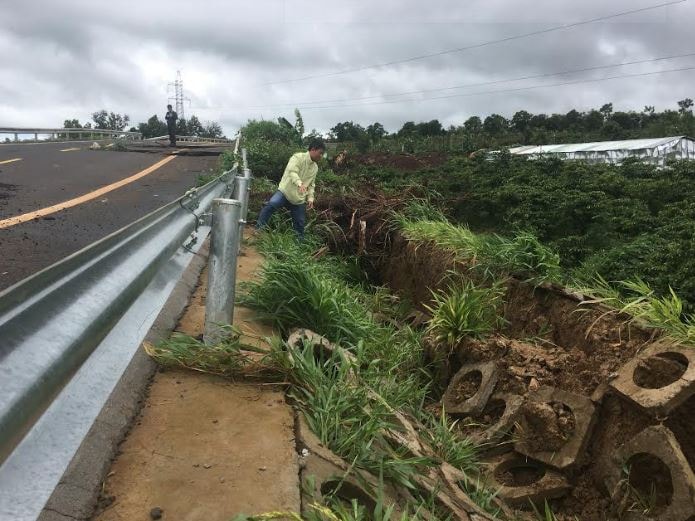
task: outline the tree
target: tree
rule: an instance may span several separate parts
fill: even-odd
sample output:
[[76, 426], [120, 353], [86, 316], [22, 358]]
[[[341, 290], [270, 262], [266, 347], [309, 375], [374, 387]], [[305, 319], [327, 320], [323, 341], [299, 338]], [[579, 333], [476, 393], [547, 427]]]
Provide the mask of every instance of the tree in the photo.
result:
[[201, 132], [201, 137], [214, 138], [223, 138], [223, 132], [222, 128], [220, 124], [216, 122], [207, 122], [202, 133]]
[[493, 135], [499, 135], [503, 133], [508, 127], [508, 123], [506, 119], [502, 116], [498, 114], [493, 114], [487, 117], [486, 117], [483, 123], [483, 128], [488, 134]]
[[682, 116], [689, 112], [693, 112], [690, 110], [693, 106], [693, 100], [689, 98], [686, 98], [686, 99], [679, 101], [678, 100], [679, 112]]
[[95, 128], [121, 131], [126, 128], [130, 120], [129, 116], [126, 114], [121, 115], [113, 112], [108, 112], [102, 109], [102, 110], [92, 113], [92, 119], [95, 124]]
[[581, 125], [583, 114], [574, 109], [570, 111], [565, 115], [565, 127], [568, 128], [573, 127], [577, 127]]
[[375, 122], [367, 126], [366, 131], [370, 138], [372, 142], [377, 142], [383, 138], [387, 133], [383, 125], [379, 122]]
[[189, 135], [194, 136], [201, 136], [204, 131], [204, 127], [196, 115], [192, 115], [187, 122], [187, 128]]
[[467, 132], [472, 133], [479, 133], [482, 129], [483, 125], [480, 117], [476, 116], [472, 116], [467, 119], [464, 123], [464, 128]]
[[610, 120], [605, 123], [603, 127], [601, 132], [604, 137], [610, 140], [616, 140], [623, 139], [624, 135], [623, 133], [623, 129], [616, 121]]
[[158, 137], [167, 135], [168, 131], [166, 123], [160, 120], [156, 114], [150, 117], [146, 123], [138, 123], [138, 130], [142, 135], [143, 138], [147, 138]]
[[78, 119], [69, 119], [64, 121], [64, 127], [62, 128], [82, 128], [82, 125], [80, 124]]
[[597, 131], [601, 129], [603, 125], [604, 121], [604, 115], [600, 112], [596, 110], [592, 110], [584, 116], [584, 126], [586, 130], [591, 131]]
[[303, 119], [299, 110], [299, 109], [295, 108], [294, 112], [295, 116], [295, 125], [294, 127], [298, 134], [300, 138], [300, 139], [304, 136], [305, 130]]
[[179, 136], [187, 136], [191, 135], [188, 128], [187, 120], [183, 118], [178, 118], [176, 122], [176, 124], [175, 133]]
[[608, 120], [613, 112], [613, 104], [611, 103], [607, 103], [602, 106], [599, 110], [600, 113], [603, 114], [604, 120]]
[[338, 141], [358, 141], [362, 136], [366, 136], [366, 131], [361, 125], [353, 123], [352, 121], [338, 123], [330, 131], [334, 139]]
[[417, 131], [416, 124], [412, 121], [406, 121], [396, 134], [400, 137], [406, 137], [413, 136]]
[[437, 119], [426, 122], [417, 123], [416, 127], [417, 133], [422, 136], [436, 136], [441, 135], [446, 133], [441, 123]]
[[511, 126], [520, 133], [526, 131], [530, 124], [532, 116], [530, 113], [524, 110], [522, 110], [515, 113], [511, 120]]

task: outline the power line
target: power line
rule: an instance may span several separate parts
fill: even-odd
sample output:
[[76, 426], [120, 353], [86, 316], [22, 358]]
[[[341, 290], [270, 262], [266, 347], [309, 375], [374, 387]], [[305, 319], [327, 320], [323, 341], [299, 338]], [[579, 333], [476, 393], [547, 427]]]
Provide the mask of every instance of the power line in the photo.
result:
[[508, 42], [576, 27], [638, 13], [684, 3], [690, 0], [674, 0], [668, 2], [594, 18], [587, 20], [555, 26], [550, 28], [479, 43], [467, 46], [440, 51], [382, 63], [367, 65], [359, 67], [289, 79], [258, 84], [264, 86], [303, 81], [320, 78], [331, 77], [361, 71], [412, 62], [434, 57], [441, 56]]
[[482, 82], [427, 89], [407, 91], [396, 93], [350, 98], [297, 102], [266, 105], [250, 106], [245, 108], [252, 109], [277, 108], [301, 106], [307, 106], [324, 103], [346, 103], [356, 101], [361, 101], [391, 97], [398, 97], [407, 95], [422, 94], [474, 87], [479, 87], [535, 79], [564, 75], [582, 72], [587, 72], [615, 68], [632, 65], [651, 63], [668, 60], [695, 56], [695, 51], [683, 54], [610, 64], [573, 69], [557, 72], [553, 72]]
[[649, 76], [667, 73], [680, 72], [695, 70], [695, 66], [657, 71], [619, 75], [593, 79], [580, 80], [550, 84], [538, 85], [515, 88], [481, 91], [470, 93], [456, 94], [416, 99], [400, 100], [395, 100], [376, 102], [322, 106], [313, 106], [297, 107], [302, 110], [309, 110], [341, 108], [402, 103], [429, 101], [454, 98], [470, 97], [482, 95], [517, 92], [538, 89], [599, 82], [617, 79], [633, 78]]

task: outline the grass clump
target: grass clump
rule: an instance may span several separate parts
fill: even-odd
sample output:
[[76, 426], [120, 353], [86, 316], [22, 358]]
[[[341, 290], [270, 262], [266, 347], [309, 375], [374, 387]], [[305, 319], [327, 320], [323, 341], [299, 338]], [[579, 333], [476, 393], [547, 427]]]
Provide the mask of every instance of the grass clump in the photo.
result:
[[556, 281], [560, 279], [561, 272], [559, 256], [541, 243], [530, 233], [519, 233], [510, 239], [494, 234], [480, 234], [472, 232], [468, 227], [454, 225], [444, 220], [418, 220], [402, 215], [396, 220], [407, 239], [417, 242], [431, 242], [444, 249], [451, 252], [458, 258], [466, 262], [483, 277], [493, 279], [506, 274], [515, 275], [537, 284], [548, 281]]
[[289, 253], [281, 258], [269, 258], [261, 269], [259, 280], [249, 283], [245, 286], [246, 292], [240, 302], [256, 310], [276, 327], [283, 331], [298, 325], [309, 328], [335, 341], [355, 342], [370, 335], [374, 327], [374, 323], [352, 288], [347, 284], [329, 275], [328, 270], [310, 263], [307, 257], [298, 253]]
[[669, 294], [660, 297], [651, 286], [639, 278], [632, 281], [620, 281], [612, 285], [602, 277], [597, 275], [588, 283], [576, 282], [580, 292], [592, 296], [591, 300], [583, 302], [584, 305], [600, 303], [613, 308], [619, 312], [628, 314], [648, 327], [664, 330], [668, 335], [681, 342], [691, 345], [695, 345], [695, 314], [685, 312], [683, 300], [669, 286]]
[[183, 367], [191, 370], [223, 376], [230, 376], [242, 374], [255, 363], [248, 353], [256, 353], [269, 354], [267, 350], [243, 343], [240, 339], [241, 334], [237, 328], [223, 325], [224, 337], [219, 343], [212, 345], [207, 345], [202, 341], [191, 336], [175, 332], [167, 339], [157, 344], [145, 343], [144, 348], [148, 355], [161, 365], [167, 367]]
[[426, 308], [433, 314], [427, 330], [434, 337], [435, 341], [453, 348], [467, 337], [480, 338], [488, 334], [501, 325], [502, 319], [498, 312], [502, 299], [502, 290], [499, 284], [490, 288], [478, 287], [471, 280], [460, 285], [452, 287], [448, 292], [433, 293], [434, 303]]

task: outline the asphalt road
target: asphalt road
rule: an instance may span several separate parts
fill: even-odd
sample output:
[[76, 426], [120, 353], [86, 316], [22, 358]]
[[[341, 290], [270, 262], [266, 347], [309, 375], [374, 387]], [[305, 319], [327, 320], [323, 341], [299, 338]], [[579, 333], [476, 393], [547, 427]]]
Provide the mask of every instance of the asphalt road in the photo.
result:
[[[218, 157], [177, 157], [148, 174], [121, 187], [92, 199], [85, 195], [96, 190], [128, 178], [156, 164], [166, 157], [163, 153], [147, 153], [88, 150], [89, 143], [53, 143], [49, 144], [20, 144], [0, 145], [0, 290], [13, 284], [132, 222], [161, 206], [177, 198], [194, 185], [199, 175], [209, 173], [217, 166]], [[76, 206], [38, 217], [32, 217], [32, 213], [77, 198]], [[25, 223], [10, 225], [8, 220], [24, 214]]]

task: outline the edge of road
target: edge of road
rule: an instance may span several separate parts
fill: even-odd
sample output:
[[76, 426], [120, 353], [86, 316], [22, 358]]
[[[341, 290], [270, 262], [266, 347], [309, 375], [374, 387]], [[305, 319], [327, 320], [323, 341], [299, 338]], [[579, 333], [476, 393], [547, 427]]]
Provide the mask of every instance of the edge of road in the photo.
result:
[[[91, 518], [99, 497], [103, 481], [120, 444], [139, 414], [148, 388], [158, 365], [139, 348], [79, 448], [39, 516], [39, 521], [58, 521], [85, 520]], [[200, 250], [191, 260], [146, 336], [145, 341], [156, 342], [167, 337], [175, 328], [197, 286], [200, 275], [206, 264], [209, 252], [209, 239], [206, 239]]]

